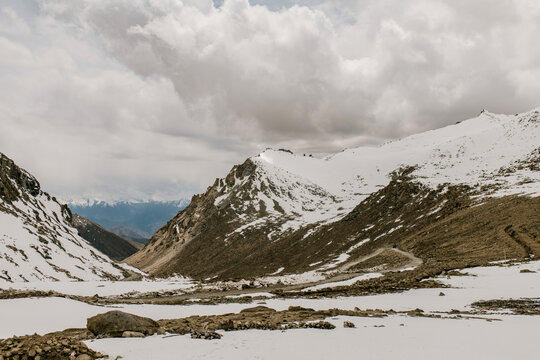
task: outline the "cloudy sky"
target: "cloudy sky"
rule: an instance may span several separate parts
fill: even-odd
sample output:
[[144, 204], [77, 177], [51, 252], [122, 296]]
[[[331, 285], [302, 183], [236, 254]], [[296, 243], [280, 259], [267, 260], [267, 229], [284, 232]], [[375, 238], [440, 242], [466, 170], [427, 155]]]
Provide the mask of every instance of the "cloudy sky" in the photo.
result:
[[183, 198], [206, 188], [215, 178], [225, 175], [232, 166], [268, 147], [285, 147], [301, 152], [330, 152], [353, 146], [372, 145], [473, 117], [485, 108], [492, 112], [517, 113], [540, 106], [540, 2], [536, 0], [253, 0], [115, 0], [0, 0], [0, 150], [39, 178], [44, 189], [65, 199], [85, 198], [111, 200]]

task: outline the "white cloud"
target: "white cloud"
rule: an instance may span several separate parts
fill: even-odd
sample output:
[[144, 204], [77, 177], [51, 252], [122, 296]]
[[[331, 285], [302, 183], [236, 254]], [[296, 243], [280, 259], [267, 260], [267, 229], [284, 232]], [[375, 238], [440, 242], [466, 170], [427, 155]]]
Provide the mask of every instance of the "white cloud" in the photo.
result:
[[336, 1], [308, 0], [256, 1], [267, 6], [252, 5], [245, 0], [228, 0], [216, 9], [211, 1], [103, 0], [54, 0], [0, 3], [0, 81], [1, 151], [6, 152], [39, 176], [50, 189], [64, 196], [97, 196], [105, 198], [176, 197], [200, 190], [245, 157], [266, 146], [287, 147], [307, 151], [325, 151], [378, 142], [462, 120], [485, 108], [495, 112], [518, 112], [539, 106], [537, 75], [540, 71], [540, 52], [536, 37], [540, 30], [540, 8], [535, 0], [470, 1], [412, 0], [408, 2], [351, 0]]

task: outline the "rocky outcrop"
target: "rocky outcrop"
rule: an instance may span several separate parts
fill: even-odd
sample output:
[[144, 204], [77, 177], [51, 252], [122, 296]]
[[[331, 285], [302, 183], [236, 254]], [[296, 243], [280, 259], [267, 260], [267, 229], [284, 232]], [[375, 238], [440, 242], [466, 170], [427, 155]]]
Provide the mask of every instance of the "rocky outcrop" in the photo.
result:
[[39, 182], [34, 177], [24, 170], [18, 167], [13, 161], [3, 154], [0, 153], [0, 198], [5, 202], [10, 203], [19, 199], [28, 199], [29, 196], [35, 196], [39, 195], [41, 190]]

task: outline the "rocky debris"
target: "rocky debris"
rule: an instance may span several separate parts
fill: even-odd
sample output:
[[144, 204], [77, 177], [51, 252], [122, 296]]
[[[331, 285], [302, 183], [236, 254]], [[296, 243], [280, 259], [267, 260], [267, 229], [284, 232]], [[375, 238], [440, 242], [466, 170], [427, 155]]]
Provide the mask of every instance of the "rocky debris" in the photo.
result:
[[484, 311], [503, 311], [508, 310], [512, 311], [515, 315], [540, 315], [540, 298], [524, 298], [522, 299], [507, 299], [487, 300], [474, 302], [471, 306], [477, 309]]
[[529, 269], [523, 269], [519, 271], [521, 272], [519, 273], [535, 273], [537, 272]]
[[444, 292], [440, 292], [439, 295], [440, 296], [445, 296], [445, 293]]
[[221, 339], [222, 335], [214, 331], [195, 331], [191, 333], [191, 338], [198, 339], [212, 340], [215, 339]]
[[134, 332], [138, 332], [146, 335], [150, 335], [156, 333], [159, 327], [158, 323], [151, 319], [119, 311], [109, 311], [109, 312], [97, 315], [88, 319], [87, 322], [87, 327], [95, 336], [112, 337], [121, 337], [125, 331]]
[[354, 323], [349, 321], [344, 321], [343, 326], [346, 328], [354, 328], [356, 327]]
[[79, 337], [85, 338], [91, 336], [81, 329], [78, 333], [69, 334], [69, 330], [59, 333], [53, 333], [42, 336], [38, 335], [31, 335], [0, 340], [0, 359], [4, 360], [20, 360], [24, 359], [45, 360], [56, 360], [60, 359], [81, 360], [92, 360], [103, 357], [103, 355], [88, 348], [84, 343], [80, 341]]
[[347, 310], [337, 309], [321, 310], [317, 311], [309, 308], [296, 307], [291, 307], [287, 310], [279, 311], [262, 306], [258, 306], [254, 308], [245, 309], [241, 312], [237, 314], [230, 314], [203, 316], [192, 316], [187, 318], [159, 320], [158, 323], [164, 330], [170, 333], [183, 334], [205, 331], [211, 331], [222, 330], [229, 331], [253, 329], [268, 330], [281, 330], [303, 328], [332, 329], [336, 327], [332, 324], [324, 321], [327, 317], [344, 316], [375, 317], [383, 317], [389, 314], [396, 314], [393, 310], [385, 311], [377, 309], [373, 310]]

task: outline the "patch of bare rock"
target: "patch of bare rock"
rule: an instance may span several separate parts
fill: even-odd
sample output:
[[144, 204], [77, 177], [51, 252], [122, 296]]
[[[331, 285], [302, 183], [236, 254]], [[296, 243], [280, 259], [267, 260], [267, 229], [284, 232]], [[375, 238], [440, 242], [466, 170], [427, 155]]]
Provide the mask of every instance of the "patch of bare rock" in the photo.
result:
[[58, 360], [62, 359], [75, 360], [92, 360], [104, 357], [101, 353], [96, 352], [86, 346], [81, 340], [92, 336], [84, 329], [74, 329], [65, 331], [58, 333], [53, 333], [42, 336], [38, 335], [31, 335], [11, 338], [0, 341], [0, 360]]

